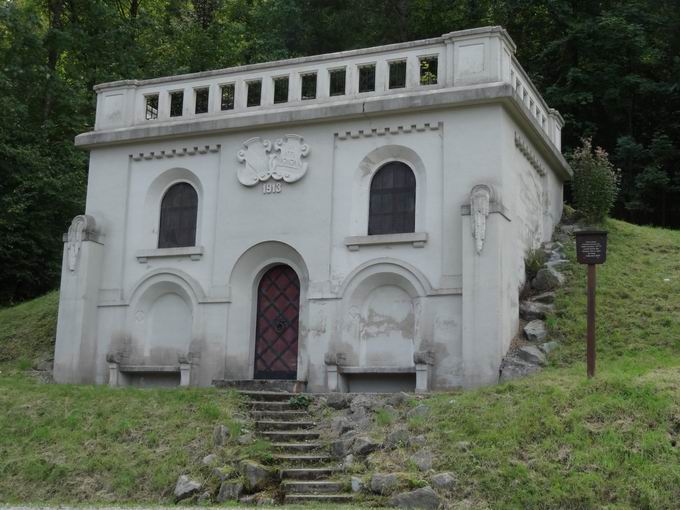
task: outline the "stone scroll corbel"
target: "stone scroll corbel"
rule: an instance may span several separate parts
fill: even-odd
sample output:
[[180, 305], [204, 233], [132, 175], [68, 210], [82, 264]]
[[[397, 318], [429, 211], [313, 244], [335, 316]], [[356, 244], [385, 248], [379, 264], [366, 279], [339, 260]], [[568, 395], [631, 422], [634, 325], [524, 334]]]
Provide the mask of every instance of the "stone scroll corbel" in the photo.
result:
[[489, 186], [482, 184], [472, 188], [470, 195], [470, 203], [471, 225], [472, 235], [475, 240], [475, 249], [477, 254], [480, 255], [483, 249], [486, 237], [486, 229], [487, 219], [490, 212], [490, 206], [492, 199], [492, 191]]
[[72, 272], [76, 270], [82, 241], [97, 240], [96, 223], [93, 217], [86, 214], [75, 216], [72, 221], [67, 233], [64, 237], [66, 245], [68, 269]]

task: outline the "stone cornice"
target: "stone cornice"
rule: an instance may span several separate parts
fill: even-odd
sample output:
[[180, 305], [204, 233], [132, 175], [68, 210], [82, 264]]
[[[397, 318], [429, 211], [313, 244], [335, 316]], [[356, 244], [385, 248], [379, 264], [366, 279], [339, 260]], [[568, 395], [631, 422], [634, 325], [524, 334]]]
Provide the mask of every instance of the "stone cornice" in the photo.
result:
[[550, 140], [528, 109], [517, 97], [511, 85], [501, 82], [491, 84], [462, 87], [443, 88], [344, 101], [325, 104], [321, 103], [302, 108], [285, 107], [264, 112], [244, 112], [225, 117], [206, 118], [181, 122], [174, 121], [114, 130], [89, 132], [77, 136], [75, 142], [77, 146], [89, 149], [105, 146], [145, 141], [241, 131], [247, 129], [270, 127], [286, 124], [303, 124], [329, 120], [374, 117], [396, 113], [460, 107], [475, 104], [486, 104], [499, 103], [505, 106], [522, 126], [528, 130], [527, 135], [539, 147], [545, 159], [562, 178], [570, 179], [571, 169], [562, 155]]

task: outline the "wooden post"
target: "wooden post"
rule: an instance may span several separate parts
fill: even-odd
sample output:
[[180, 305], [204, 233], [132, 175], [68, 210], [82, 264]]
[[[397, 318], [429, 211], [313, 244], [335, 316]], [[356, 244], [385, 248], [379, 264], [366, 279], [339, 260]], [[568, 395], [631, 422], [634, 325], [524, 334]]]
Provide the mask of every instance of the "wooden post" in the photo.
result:
[[596, 308], [596, 264], [602, 264], [606, 261], [607, 245], [607, 231], [584, 230], [575, 232], [577, 257], [578, 262], [582, 264], [587, 264], [588, 268], [587, 273], [587, 326], [586, 347], [587, 377], [591, 378], [595, 376], [596, 366], [596, 347], [595, 330]]
[[596, 264], [588, 264], [587, 285], [587, 374], [588, 378], [594, 377], [596, 365], [596, 351], [595, 328], [596, 300]]

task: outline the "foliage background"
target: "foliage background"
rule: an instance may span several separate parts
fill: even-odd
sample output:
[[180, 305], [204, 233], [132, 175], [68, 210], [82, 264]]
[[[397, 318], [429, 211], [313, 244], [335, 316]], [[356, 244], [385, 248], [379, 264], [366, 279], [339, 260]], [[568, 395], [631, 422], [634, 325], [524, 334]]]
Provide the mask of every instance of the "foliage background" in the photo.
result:
[[118, 79], [147, 78], [437, 36], [450, 31], [492, 24], [505, 25], [518, 46], [518, 57], [550, 105], [560, 110], [567, 122], [564, 131], [564, 150], [574, 149], [581, 137], [592, 137], [594, 145], [604, 147], [621, 171], [622, 189], [614, 215], [633, 222], [680, 227], [680, 11], [677, 0], [0, 0], [0, 282], [0, 303], [15, 302], [41, 293], [58, 285], [62, 246], [61, 236], [73, 216], [83, 211], [87, 174], [87, 154], [72, 147], [74, 135], [92, 129], [95, 106], [94, 84]]

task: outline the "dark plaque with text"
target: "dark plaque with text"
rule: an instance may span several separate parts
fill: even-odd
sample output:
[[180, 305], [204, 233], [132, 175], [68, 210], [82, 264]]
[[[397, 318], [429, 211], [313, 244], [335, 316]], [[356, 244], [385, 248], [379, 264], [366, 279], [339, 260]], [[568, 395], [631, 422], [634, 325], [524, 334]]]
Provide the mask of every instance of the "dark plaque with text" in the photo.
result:
[[606, 261], [607, 241], [607, 231], [587, 230], [575, 232], [576, 240], [577, 261], [582, 264], [602, 264]]

